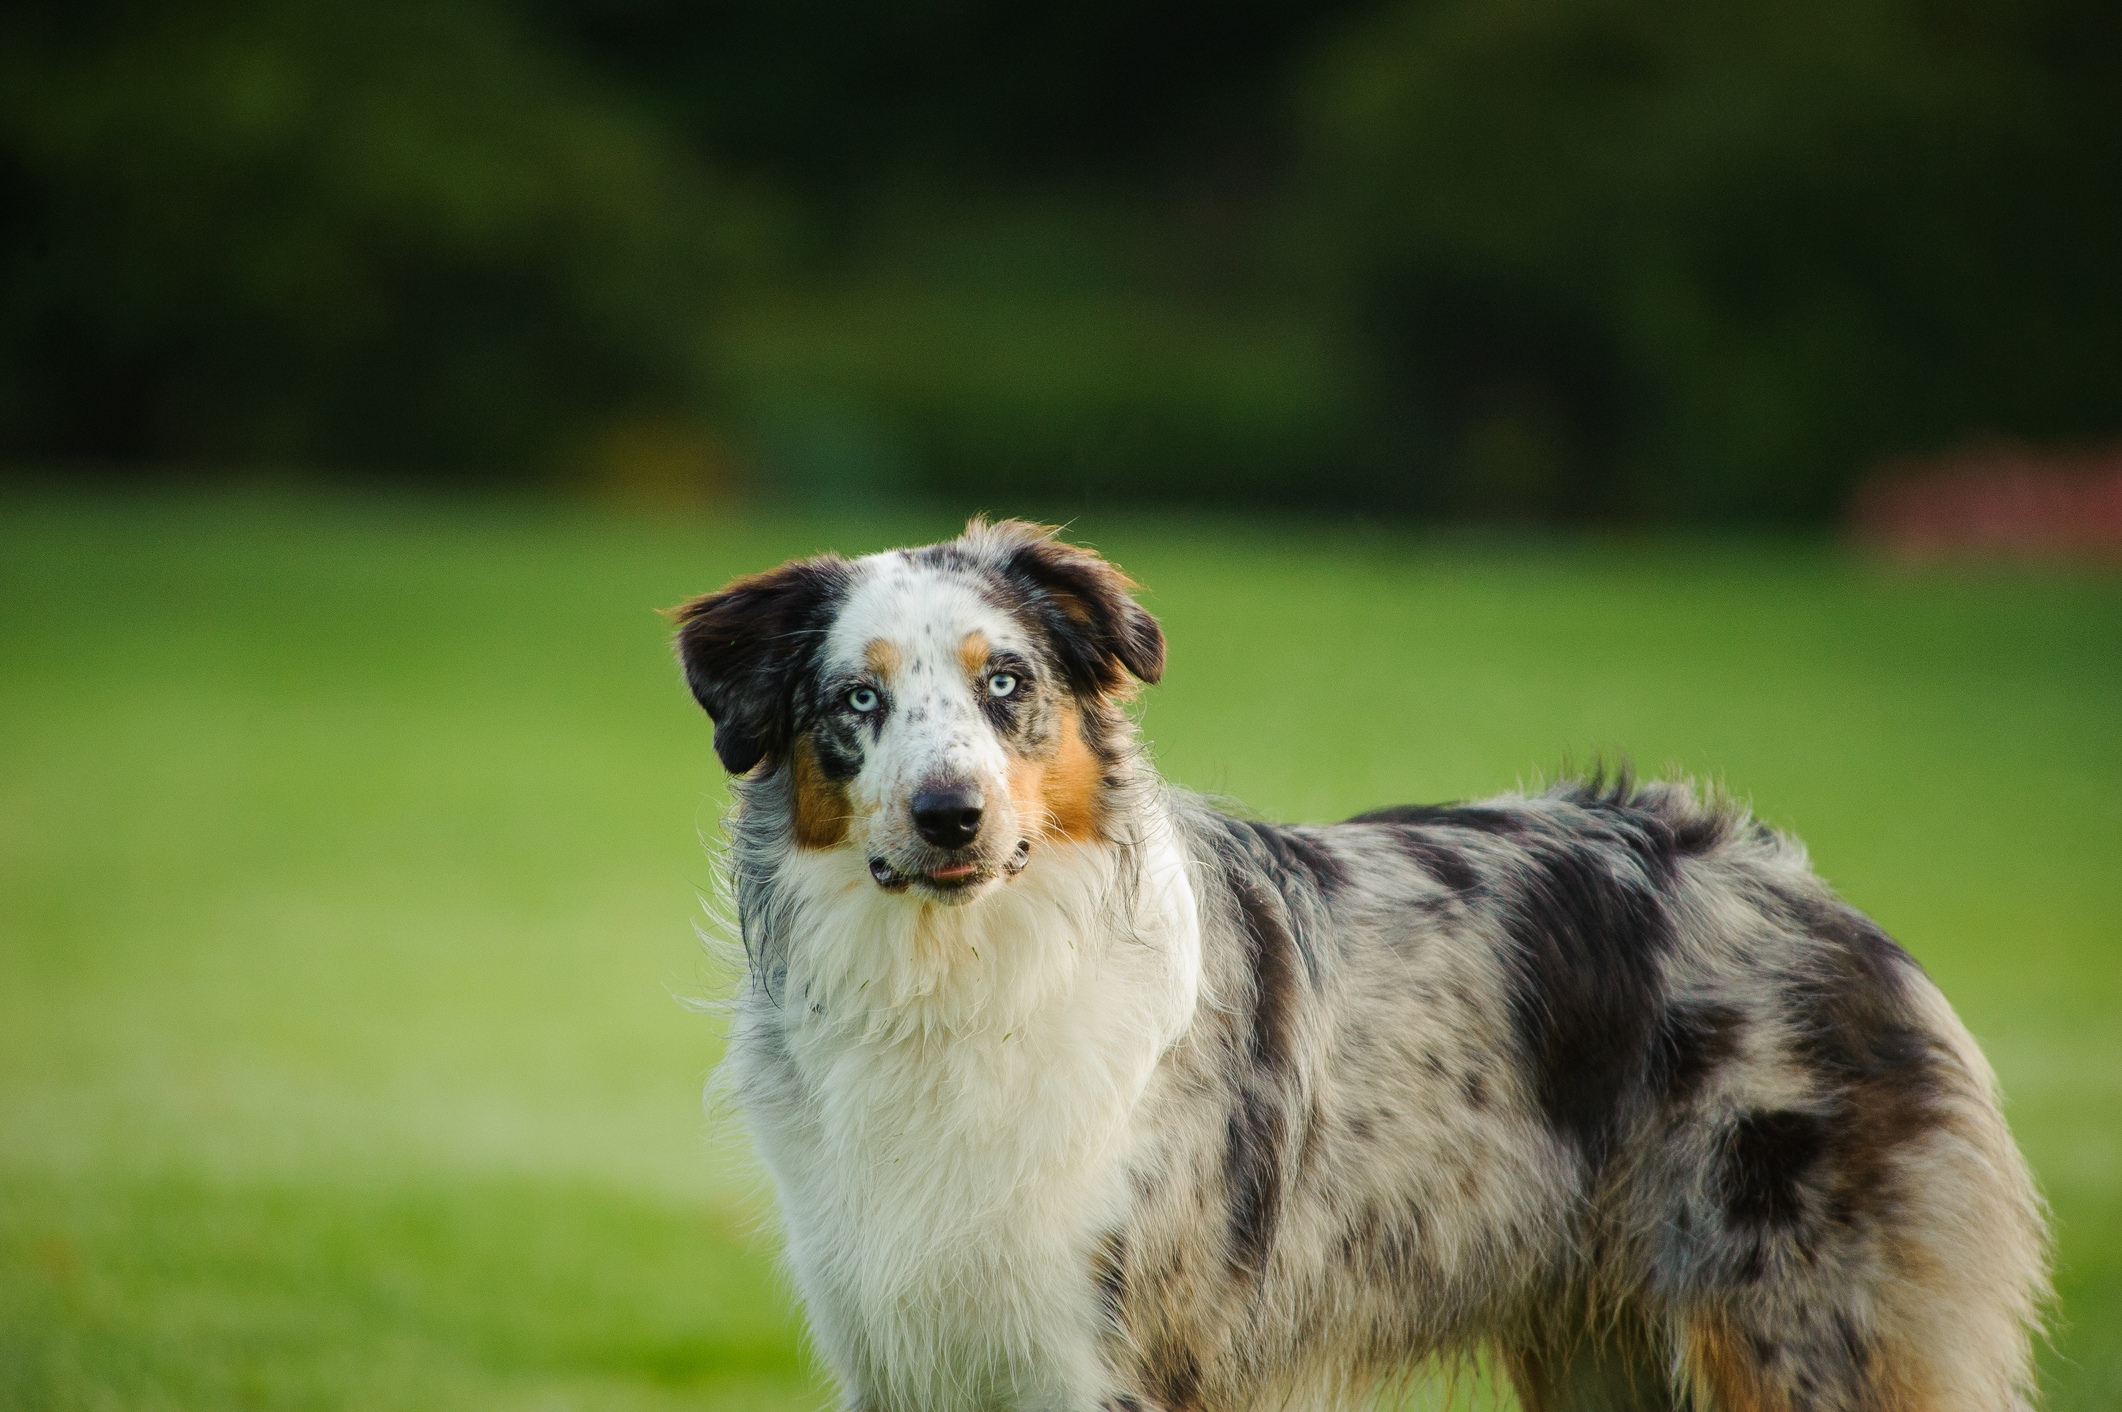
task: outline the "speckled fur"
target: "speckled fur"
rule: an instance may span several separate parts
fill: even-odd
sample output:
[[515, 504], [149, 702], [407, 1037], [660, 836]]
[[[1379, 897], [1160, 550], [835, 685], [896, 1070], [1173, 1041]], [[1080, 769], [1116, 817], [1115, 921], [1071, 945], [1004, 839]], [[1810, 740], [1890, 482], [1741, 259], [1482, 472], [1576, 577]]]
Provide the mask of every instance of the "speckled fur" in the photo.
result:
[[[1034, 526], [975, 522], [957, 542], [856, 561], [804, 560], [680, 608], [680, 653], [736, 780], [727, 859], [749, 959], [726, 1070], [780, 1193], [790, 1266], [824, 1356], [861, 1412], [1017, 1408], [1075, 1412], [1351, 1406], [1435, 1356], [1493, 1348], [1530, 1412], [1716, 1407], [1728, 1412], [2000, 1412], [2032, 1405], [2029, 1341], [2045, 1291], [2043, 1210], [1998, 1111], [1992, 1072], [1934, 985], [1905, 952], [1810, 873], [1800, 845], [1681, 784], [1590, 781], [1468, 805], [1389, 810], [1333, 826], [1289, 827], [1237, 819], [1156, 779], [1117, 703], [1163, 669], [1162, 636], [1112, 566]], [[940, 858], [905, 823], [908, 793], [945, 777], [987, 787], [975, 881], [949, 890], [922, 881]], [[1096, 796], [1086, 824], [1060, 830], [1023, 781], [1065, 777]], [[1008, 711], [981, 696], [999, 660], [1023, 677]], [[874, 681], [889, 694], [878, 712], [850, 714], [847, 684]]]

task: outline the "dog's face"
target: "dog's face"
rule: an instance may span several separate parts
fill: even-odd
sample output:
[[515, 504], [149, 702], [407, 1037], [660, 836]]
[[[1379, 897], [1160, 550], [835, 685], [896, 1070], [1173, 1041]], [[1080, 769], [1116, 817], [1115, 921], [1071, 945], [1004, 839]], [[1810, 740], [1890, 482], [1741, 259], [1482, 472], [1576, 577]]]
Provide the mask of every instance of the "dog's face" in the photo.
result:
[[975, 523], [957, 541], [848, 561], [833, 557], [798, 561], [680, 607], [678, 649], [694, 693], [715, 722], [715, 747], [727, 770], [741, 775], [786, 773], [790, 839], [799, 848], [851, 850], [880, 888], [929, 900], [963, 901], [1024, 869], [1047, 840], [1100, 837], [1103, 799], [1124, 741], [1125, 722], [1112, 704], [1133, 680], [1157, 681], [1165, 646], [1158, 624], [1129, 597], [1130, 581], [1098, 556], [1021, 522]]

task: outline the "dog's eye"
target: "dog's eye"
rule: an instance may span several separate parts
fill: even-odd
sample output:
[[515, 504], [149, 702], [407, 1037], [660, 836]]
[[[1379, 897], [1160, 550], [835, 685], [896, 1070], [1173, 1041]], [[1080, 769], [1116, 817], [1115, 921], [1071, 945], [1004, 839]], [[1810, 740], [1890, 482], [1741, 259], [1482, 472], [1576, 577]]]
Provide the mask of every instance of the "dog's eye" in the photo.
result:
[[851, 690], [846, 697], [846, 703], [853, 710], [859, 713], [867, 713], [876, 710], [880, 702], [878, 692], [871, 687], [863, 686]]
[[989, 677], [987, 687], [991, 695], [998, 698], [1008, 697], [1014, 693], [1019, 683], [1016, 675], [1006, 672], [998, 672]]

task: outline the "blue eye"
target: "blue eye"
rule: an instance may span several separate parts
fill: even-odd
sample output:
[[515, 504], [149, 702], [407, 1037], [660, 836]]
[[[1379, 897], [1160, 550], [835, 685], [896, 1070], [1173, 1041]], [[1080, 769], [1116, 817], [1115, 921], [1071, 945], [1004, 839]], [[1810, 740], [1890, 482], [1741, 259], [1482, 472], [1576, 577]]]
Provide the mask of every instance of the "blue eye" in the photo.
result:
[[1019, 683], [1016, 675], [1006, 672], [999, 672], [990, 676], [987, 686], [990, 695], [999, 698], [1008, 697], [1014, 693]]
[[866, 686], [853, 689], [846, 698], [847, 705], [853, 710], [859, 713], [868, 713], [876, 710], [880, 702], [879, 694], [872, 688]]

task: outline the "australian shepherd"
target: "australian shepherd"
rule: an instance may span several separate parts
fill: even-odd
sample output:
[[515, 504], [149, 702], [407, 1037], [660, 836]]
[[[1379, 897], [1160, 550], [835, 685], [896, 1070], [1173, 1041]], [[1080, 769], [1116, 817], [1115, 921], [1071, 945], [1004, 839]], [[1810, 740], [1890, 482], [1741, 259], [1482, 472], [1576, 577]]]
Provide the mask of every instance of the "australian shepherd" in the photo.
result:
[[1353, 1406], [1436, 1359], [1491, 1353], [1530, 1412], [2005, 1412], [2033, 1404], [2030, 1340], [2045, 1297], [2043, 1208], [1999, 1111], [1992, 1070], [1935, 985], [1902, 948], [1815, 877], [1796, 841], [1683, 784], [1593, 781], [1462, 805], [1388, 808], [1335, 825], [1285, 826], [1236, 817], [1156, 776], [1123, 704], [1164, 672], [1164, 635], [1116, 566], [1036, 525], [974, 521], [955, 541], [858, 558], [814, 557], [739, 581], [676, 609], [678, 655], [733, 783], [725, 859], [747, 959], [724, 1069], [778, 1190], [789, 1265], [819, 1350], [857, 1412], [1133, 1412]]

